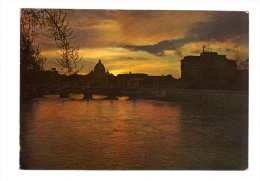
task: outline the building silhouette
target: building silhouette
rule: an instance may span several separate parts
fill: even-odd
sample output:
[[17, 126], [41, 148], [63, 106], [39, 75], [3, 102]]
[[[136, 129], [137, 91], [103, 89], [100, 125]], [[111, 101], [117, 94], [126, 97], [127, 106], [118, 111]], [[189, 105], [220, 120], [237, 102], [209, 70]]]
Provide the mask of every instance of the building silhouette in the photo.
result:
[[208, 52], [204, 51], [204, 46], [203, 51], [199, 56], [188, 56], [184, 57], [181, 61], [181, 79], [183, 87], [187, 88], [218, 89], [223, 89], [227, 88], [231, 89], [236, 87], [237, 81], [237, 68], [236, 61], [227, 59], [225, 55], [220, 55], [216, 52]]
[[95, 64], [93, 75], [95, 78], [102, 78], [106, 77], [106, 75], [105, 66], [102, 64], [100, 58], [98, 62], [96, 65]]
[[147, 79], [148, 75], [149, 74], [139, 73], [131, 73], [131, 72], [128, 74], [119, 74], [117, 75], [115, 80], [116, 80], [117, 85], [124, 87], [140, 87], [140, 82]]
[[144, 88], [173, 88], [176, 84], [176, 79], [172, 77], [172, 75], [163, 76], [165, 75], [159, 76], [149, 76], [148, 74], [140, 73], [131, 73], [131, 72], [128, 74], [118, 74], [115, 79], [118, 85], [125, 87]]

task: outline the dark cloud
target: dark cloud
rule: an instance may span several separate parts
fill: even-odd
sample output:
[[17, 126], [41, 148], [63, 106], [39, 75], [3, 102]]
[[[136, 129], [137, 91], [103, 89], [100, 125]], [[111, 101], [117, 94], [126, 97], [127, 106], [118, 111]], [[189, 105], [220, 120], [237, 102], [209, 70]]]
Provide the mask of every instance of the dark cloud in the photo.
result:
[[177, 49], [175, 50], [175, 54], [179, 57], [183, 57], [181, 50]]
[[217, 51], [222, 51], [229, 52], [233, 52], [235, 51], [229, 48], [218, 48]]
[[190, 53], [195, 54], [200, 54], [201, 52], [201, 48], [197, 48], [190, 51], [192, 52]]
[[138, 46], [132, 45], [127, 45], [123, 47], [133, 51], [137, 51], [141, 50], [142, 51], [146, 51], [152, 54], [154, 54], [158, 56], [162, 56], [166, 55], [164, 53], [165, 50], [175, 50], [180, 47], [191, 41], [187, 38], [185, 38], [181, 39], [165, 40], [164, 40], [157, 43], [158, 44], [150, 45], [142, 45]]
[[121, 56], [117, 57], [113, 57], [108, 60], [117, 61], [124, 62], [128, 62], [133, 60], [134, 61], [145, 61], [148, 59], [145, 57], [136, 57], [124, 56]]
[[83, 9], [82, 10], [80, 9], [69, 9], [71, 10], [66, 10], [69, 20], [72, 21], [84, 18], [91, 19], [110, 19], [110, 17], [113, 12], [112, 10], [87, 10], [87, 11]]
[[248, 13], [244, 12], [217, 12], [210, 22], [198, 22], [194, 23], [191, 29], [185, 33], [185, 37], [180, 39], [164, 40], [152, 45], [126, 45], [123, 47], [133, 51], [145, 51], [152, 54], [159, 56], [165, 56], [164, 50], [175, 50], [175, 55], [181, 56], [181, 53], [179, 49], [177, 49], [188, 43], [202, 41], [219, 41], [224, 42], [231, 38], [237, 37], [243, 35], [248, 35], [249, 31], [249, 18]]
[[148, 59], [145, 57], [118, 57], [122, 60], [129, 60], [127, 61], [132, 60], [143, 61]]
[[196, 41], [203, 41], [212, 40], [221, 41], [225, 41], [230, 38], [243, 34], [248, 34], [249, 30], [249, 21], [248, 14], [244, 12], [219, 12], [213, 17], [213, 21], [209, 22], [198, 22], [194, 24], [192, 29], [189, 30], [186, 34], [186, 36], [191, 38], [192, 40]]

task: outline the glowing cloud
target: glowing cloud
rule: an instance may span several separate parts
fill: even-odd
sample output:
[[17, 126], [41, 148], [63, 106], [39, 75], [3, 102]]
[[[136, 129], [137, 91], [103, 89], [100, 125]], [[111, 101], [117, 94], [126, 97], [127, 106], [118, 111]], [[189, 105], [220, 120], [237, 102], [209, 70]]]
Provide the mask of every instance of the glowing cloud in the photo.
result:
[[[207, 50], [225, 54], [230, 59], [234, 59], [238, 57], [244, 60], [248, 58], [248, 35], [249, 37], [248, 27], [249, 17], [247, 12], [225, 12], [203, 11], [167, 11], [155, 10], [151, 11], [139, 10], [66, 10], [68, 19], [76, 37], [72, 40], [74, 45], [79, 45], [80, 50], [79, 54], [82, 58], [81, 64], [85, 64], [81, 74], [90, 73], [100, 57], [107, 70], [114, 74], [134, 72], [139, 73], [146, 73], [150, 75], [163, 75], [171, 74], [176, 78], [180, 78], [180, 61], [184, 56], [191, 55], [198, 55], [202, 50], [202, 45], [210, 45]], [[42, 48], [42, 54], [47, 57], [46, 70], [54, 67], [57, 56], [54, 42], [44, 37], [36, 39]]]

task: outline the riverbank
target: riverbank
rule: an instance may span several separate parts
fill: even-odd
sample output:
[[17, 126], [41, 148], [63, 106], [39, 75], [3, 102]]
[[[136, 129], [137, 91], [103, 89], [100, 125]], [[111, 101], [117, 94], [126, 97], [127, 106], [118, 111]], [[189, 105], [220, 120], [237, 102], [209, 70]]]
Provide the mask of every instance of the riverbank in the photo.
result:
[[243, 110], [248, 111], [248, 99], [249, 97], [248, 92], [223, 91], [209, 90], [189, 90], [177, 89], [171, 90], [167, 89], [165, 90], [156, 90], [152, 91], [150, 97], [157, 100], [175, 102], [179, 102], [192, 104], [199, 105], [204, 105], [214, 107], [219, 107], [235, 109]]

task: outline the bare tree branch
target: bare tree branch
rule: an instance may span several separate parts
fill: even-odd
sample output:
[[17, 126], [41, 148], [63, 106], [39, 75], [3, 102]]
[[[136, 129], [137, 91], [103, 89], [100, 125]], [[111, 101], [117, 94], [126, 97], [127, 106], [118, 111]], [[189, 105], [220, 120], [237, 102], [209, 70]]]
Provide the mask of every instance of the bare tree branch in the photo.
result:
[[48, 32], [44, 35], [54, 40], [57, 46], [60, 50], [60, 54], [58, 52], [57, 63], [62, 69], [66, 69], [66, 74], [71, 74], [76, 73], [82, 70], [83, 66], [79, 67], [81, 59], [78, 54], [79, 46], [75, 47], [72, 46], [73, 34], [73, 30], [69, 25], [69, 21], [67, 21], [67, 15], [64, 11], [60, 10], [34, 9], [21, 9], [21, 19], [20, 23], [21, 31], [21, 65], [22, 69], [43, 69], [43, 65], [46, 59], [40, 55], [41, 50], [39, 46], [34, 42], [35, 38], [40, 36], [39, 30], [43, 29]]
[[72, 37], [73, 33], [68, 21], [66, 21], [66, 18], [67, 14], [60, 10], [59, 11], [55, 10], [44, 10], [48, 16], [47, 18], [46, 16], [46, 24], [48, 28], [49, 34], [50, 32], [50, 37], [54, 39], [58, 47], [61, 51], [61, 53], [59, 53], [59, 57], [57, 59], [58, 64], [64, 68], [67, 69], [67, 74], [71, 74], [76, 73], [82, 70], [83, 66], [79, 67], [78, 66], [77, 64], [81, 61], [81, 58], [79, 58], [78, 53], [79, 47], [73, 48], [71, 44], [71, 40], [75, 37]]

